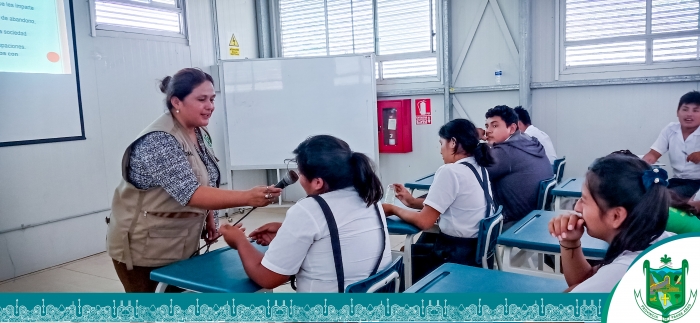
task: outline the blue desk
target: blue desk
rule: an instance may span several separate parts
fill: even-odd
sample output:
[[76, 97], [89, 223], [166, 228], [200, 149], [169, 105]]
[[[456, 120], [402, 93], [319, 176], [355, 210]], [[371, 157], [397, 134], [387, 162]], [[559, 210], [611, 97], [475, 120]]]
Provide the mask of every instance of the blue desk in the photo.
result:
[[[514, 225], [507, 231], [501, 234], [496, 243], [504, 247], [504, 254], [501, 261], [504, 271], [517, 272], [544, 277], [557, 277], [561, 278], [559, 257], [560, 253], [559, 241], [549, 233], [548, 226], [550, 220], [562, 212], [557, 212], [536, 210], [530, 213]], [[584, 256], [591, 259], [602, 259], [605, 255], [609, 245], [604, 241], [591, 237], [585, 232], [581, 240]], [[514, 247], [522, 250], [539, 254], [539, 262], [537, 270], [513, 267], [510, 263], [512, 251]], [[553, 274], [542, 272], [544, 254], [550, 254], [555, 255], [555, 269]]]
[[562, 292], [569, 287], [564, 280], [557, 279], [534, 277], [518, 274], [448, 263], [441, 266], [406, 290], [405, 293], [557, 293]]
[[561, 210], [561, 200], [564, 198], [580, 198], [582, 194], [582, 186], [585, 178], [571, 178], [563, 181], [559, 184], [552, 190], [552, 194], [554, 198], [555, 210]]
[[426, 191], [429, 190], [429, 189], [432, 184], [434, 178], [434, 174], [430, 174], [432, 175], [429, 175], [419, 179], [412, 182], [405, 183], [404, 186], [412, 191], [417, 189]]
[[[394, 215], [386, 217], [387, 229], [390, 235], [406, 235], [403, 254], [404, 274], [404, 280], [406, 288], [410, 287], [412, 284], [412, 264], [411, 260], [412, 256], [412, 249], [413, 239], [415, 235], [422, 231], [418, 228], [406, 222]], [[395, 203], [401, 203], [399, 200]]]
[[[159, 282], [156, 292], [164, 292], [166, 287], [170, 285], [197, 292], [206, 293], [250, 293], [262, 290], [260, 286], [250, 280], [245, 272], [237, 250], [225, 247], [196, 257], [178, 262], [152, 271], [150, 275], [151, 280]], [[259, 251], [265, 252], [268, 247], [252, 243]]]

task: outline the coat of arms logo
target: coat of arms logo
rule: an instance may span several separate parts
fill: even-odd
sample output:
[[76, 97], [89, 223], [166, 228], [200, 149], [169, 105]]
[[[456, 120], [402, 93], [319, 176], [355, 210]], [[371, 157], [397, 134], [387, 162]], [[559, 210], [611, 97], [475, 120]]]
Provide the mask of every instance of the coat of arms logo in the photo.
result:
[[644, 290], [635, 290], [634, 293], [636, 302], [639, 307], [646, 315], [655, 320], [665, 322], [669, 322], [679, 319], [688, 313], [694, 304], [697, 296], [697, 291], [687, 290], [686, 283], [688, 276], [689, 267], [687, 259], [682, 260], [680, 268], [673, 268], [672, 258], [665, 254], [660, 260], [660, 268], [651, 268], [651, 264], [649, 260], [645, 260], [643, 264], [643, 268], [646, 280], [644, 286]]

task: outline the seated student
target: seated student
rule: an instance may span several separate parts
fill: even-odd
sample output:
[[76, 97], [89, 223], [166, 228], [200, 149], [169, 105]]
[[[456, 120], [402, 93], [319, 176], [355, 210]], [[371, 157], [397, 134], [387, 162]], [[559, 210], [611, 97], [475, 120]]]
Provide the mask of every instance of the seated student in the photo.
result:
[[493, 148], [491, 153], [495, 163], [487, 168], [493, 186], [494, 198], [496, 203], [503, 206], [504, 222], [503, 231], [507, 229], [537, 207], [540, 181], [554, 178], [553, 170], [543, 146], [535, 139], [519, 132], [517, 125], [518, 118], [513, 109], [507, 106], [501, 105], [488, 110], [485, 116], [487, 118], [485, 131], [486, 139]]
[[414, 281], [418, 280], [446, 262], [476, 266], [477, 239], [479, 228], [479, 221], [492, 214], [494, 207], [490, 192], [488, 175], [484, 167], [490, 165], [492, 161], [487, 145], [479, 142], [477, 130], [473, 123], [465, 119], [455, 119], [442, 126], [438, 133], [441, 146], [440, 152], [445, 164], [437, 169], [426, 199], [414, 198], [401, 184], [394, 184], [398, 198], [407, 206], [415, 208], [423, 207], [419, 212], [388, 204], [383, 204], [385, 215], [396, 215], [405, 221], [425, 230], [432, 227], [437, 220], [440, 230], [439, 234], [422, 233], [420, 238], [413, 251], [421, 261], [414, 261]]
[[685, 94], [680, 98], [677, 110], [678, 122], [672, 122], [663, 129], [647, 154], [642, 157], [648, 164], [654, 164], [664, 154], [668, 152], [671, 166], [675, 175], [669, 182], [669, 188], [683, 198], [687, 200], [700, 189], [700, 129], [700, 92], [692, 91]]
[[691, 199], [687, 200], [680, 198], [677, 194], [671, 193], [671, 207], [669, 210], [669, 219], [665, 230], [671, 232], [679, 234], [694, 232], [700, 232], [700, 218], [697, 216], [700, 215], [700, 194], [696, 193]]
[[524, 109], [520, 106], [518, 106], [513, 109], [518, 117], [518, 128], [520, 132], [528, 135], [532, 137], [537, 138], [539, 142], [543, 145], [548, 158], [551, 164], [557, 159], [557, 155], [551, 140], [549, 136], [544, 132], [531, 124], [531, 119], [527, 110]]
[[[587, 172], [582, 189], [582, 197], [577, 203], [574, 210], [582, 215], [570, 214], [558, 216], [550, 221], [549, 230], [552, 236], [560, 240], [562, 267], [565, 278], [572, 292], [593, 292], [608, 293], [619, 282], [635, 258], [652, 243], [672, 235], [665, 230], [669, 214], [670, 198], [666, 187], [667, 177], [665, 170], [652, 168], [638, 157], [619, 154], [612, 154], [596, 161]], [[585, 227], [588, 235], [608, 242], [610, 246], [601, 264], [593, 267], [586, 261], [581, 248], [581, 238]]]
[[[294, 151], [300, 175], [299, 182], [309, 197], [299, 201], [289, 209], [283, 222], [269, 223], [252, 232], [249, 237], [264, 245], [269, 244], [269, 248], [264, 255], [254, 248], [240, 227], [225, 226], [220, 229], [226, 242], [233, 248], [238, 250], [246, 273], [251, 279], [264, 288], [271, 289], [282, 285], [296, 274], [297, 292], [340, 292], [347, 286], [386, 268], [391, 262], [390, 242], [383, 213], [377, 203], [382, 197], [382, 186], [372, 167], [372, 163], [366, 155], [352, 151], [346, 142], [328, 135], [312, 136], [301, 143]], [[335, 266], [331, 232], [325, 214], [320, 205], [325, 200], [332, 214], [327, 215], [336, 223], [342, 260], [341, 267], [345, 276], [340, 278]]]

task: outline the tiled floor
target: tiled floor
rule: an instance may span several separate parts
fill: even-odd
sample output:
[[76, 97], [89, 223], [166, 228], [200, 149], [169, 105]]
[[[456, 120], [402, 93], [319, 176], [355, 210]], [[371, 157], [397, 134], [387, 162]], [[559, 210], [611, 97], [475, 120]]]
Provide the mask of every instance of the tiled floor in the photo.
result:
[[[124, 292], [123, 287], [119, 281], [109, 256], [105, 252], [12, 279], [0, 282], [0, 292]], [[248, 233], [249, 232], [268, 222], [282, 222], [287, 208], [270, 208], [253, 212], [242, 222]], [[397, 250], [403, 246], [404, 236], [395, 236], [391, 235], [392, 249]], [[294, 292], [288, 284], [279, 287], [273, 292]], [[217, 243], [212, 246], [211, 250], [227, 246], [221, 238]], [[237, 214], [232, 217], [233, 222], [237, 221], [241, 215]], [[221, 219], [221, 224], [225, 223], [227, 219]]]

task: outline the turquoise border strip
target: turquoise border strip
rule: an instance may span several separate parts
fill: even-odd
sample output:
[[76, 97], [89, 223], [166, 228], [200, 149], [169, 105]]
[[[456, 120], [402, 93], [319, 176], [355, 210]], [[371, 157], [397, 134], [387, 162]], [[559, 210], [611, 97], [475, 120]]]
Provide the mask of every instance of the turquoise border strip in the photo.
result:
[[405, 322], [486, 321], [509, 322], [538, 321], [557, 322], [599, 322], [608, 294], [292, 294], [288, 293], [224, 294], [133, 294], [67, 293], [63, 294], [15, 293], [0, 294], [0, 322], [55, 322], [59, 321], [84, 322], [152, 322], [200, 321], [255, 322]]

